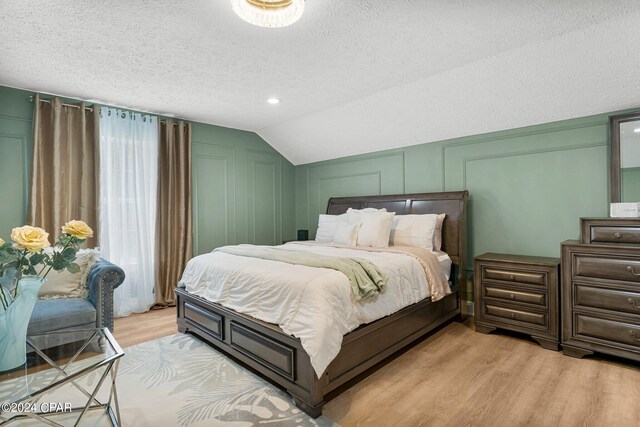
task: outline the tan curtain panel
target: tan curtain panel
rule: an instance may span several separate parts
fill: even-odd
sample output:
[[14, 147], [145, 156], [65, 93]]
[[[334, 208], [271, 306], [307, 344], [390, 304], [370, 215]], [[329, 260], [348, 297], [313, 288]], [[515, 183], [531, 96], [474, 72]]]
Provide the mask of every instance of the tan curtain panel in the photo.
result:
[[173, 291], [180, 279], [187, 262], [192, 256], [192, 212], [191, 189], [191, 124], [186, 124], [182, 121], [169, 120], [160, 123], [159, 165], [158, 174], [158, 198], [156, 244], [156, 305], [165, 306], [175, 304], [175, 297]]
[[[52, 245], [61, 233], [60, 227], [70, 220], [76, 219], [85, 221], [96, 231], [98, 230], [99, 164], [99, 138], [98, 134], [99, 106], [94, 109], [89, 108], [83, 103], [71, 106], [64, 104], [58, 97], [44, 102], [36, 95], [33, 128], [33, 154], [27, 223], [48, 230]], [[97, 236], [87, 241], [86, 247], [94, 247], [98, 244]]]

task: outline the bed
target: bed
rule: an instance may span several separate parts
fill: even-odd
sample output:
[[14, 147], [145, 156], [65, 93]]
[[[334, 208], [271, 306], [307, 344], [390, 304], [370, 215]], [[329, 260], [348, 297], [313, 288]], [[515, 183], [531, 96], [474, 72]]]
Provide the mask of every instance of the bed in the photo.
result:
[[261, 321], [218, 304], [181, 288], [176, 288], [177, 321], [179, 332], [195, 334], [223, 352], [232, 356], [288, 391], [292, 396], [297, 406], [312, 417], [320, 416], [326, 395], [435, 328], [453, 319], [462, 319], [466, 314], [465, 262], [466, 258], [466, 211], [467, 191], [457, 192], [428, 193], [376, 196], [331, 198], [328, 203], [326, 214], [337, 215], [344, 213], [349, 209], [384, 208], [399, 215], [408, 214], [446, 214], [442, 232], [442, 248], [451, 259], [450, 285], [452, 293], [435, 302], [426, 298], [378, 320], [360, 326], [344, 335], [338, 352], [319, 378], [300, 340], [284, 332], [278, 325]]

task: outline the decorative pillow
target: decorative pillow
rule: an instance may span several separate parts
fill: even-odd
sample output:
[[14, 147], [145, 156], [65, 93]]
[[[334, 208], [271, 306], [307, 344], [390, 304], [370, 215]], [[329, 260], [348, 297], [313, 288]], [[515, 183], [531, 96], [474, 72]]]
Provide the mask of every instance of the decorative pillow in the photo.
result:
[[51, 270], [48, 274], [45, 282], [41, 288], [39, 294], [39, 299], [68, 298], [88, 298], [88, 292], [87, 280], [89, 272], [93, 266], [100, 258], [100, 251], [97, 249], [82, 249], [77, 252], [77, 257], [75, 261], [80, 267], [79, 273], [71, 273], [66, 270], [60, 271]]
[[339, 223], [347, 218], [347, 214], [337, 215], [333, 215], [319, 214], [318, 228], [316, 234], [315, 241], [325, 243], [329, 243], [333, 242], [334, 237], [338, 228]]
[[362, 216], [370, 213], [387, 212], [387, 208], [377, 209], [373, 208], [357, 209], [349, 208], [346, 214], [350, 223], [355, 223], [362, 222]]
[[422, 215], [414, 214], [408, 215], [399, 215], [395, 217], [392, 225], [390, 239], [391, 245], [396, 246], [406, 246], [423, 248], [431, 251], [434, 250], [434, 241], [438, 219], [438, 214], [424, 214]]
[[351, 246], [355, 246], [357, 242], [358, 234], [361, 224], [359, 223], [355, 224], [351, 224], [346, 220], [340, 221], [335, 235], [333, 239], [333, 243], [342, 245]]
[[355, 215], [350, 211], [348, 211], [349, 218], [349, 222], [353, 224], [358, 219], [361, 224], [358, 234], [357, 243], [358, 246], [366, 246], [379, 248], [389, 246], [389, 238], [392, 224], [395, 213], [383, 211], [371, 211], [367, 212], [363, 211], [359, 212]]
[[438, 214], [437, 219], [436, 226], [433, 239], [433, 251], [440, 251], [442, 248], [442, 230], [444, 221], [447, 214]]

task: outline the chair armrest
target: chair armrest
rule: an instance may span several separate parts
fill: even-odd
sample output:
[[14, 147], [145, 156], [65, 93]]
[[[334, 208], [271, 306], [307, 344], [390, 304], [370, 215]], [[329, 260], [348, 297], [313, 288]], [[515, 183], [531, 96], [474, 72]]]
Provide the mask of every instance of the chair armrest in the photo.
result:
[[116, 288], [122, 284], [125, 278], [125, 273], [120, 267], [102, 258], [91, 268], [87, 279], [87, 283], [89, 292], [88, 300], [96, 307], [96, 327], [107, 327], [113, 332], [113, 293]]

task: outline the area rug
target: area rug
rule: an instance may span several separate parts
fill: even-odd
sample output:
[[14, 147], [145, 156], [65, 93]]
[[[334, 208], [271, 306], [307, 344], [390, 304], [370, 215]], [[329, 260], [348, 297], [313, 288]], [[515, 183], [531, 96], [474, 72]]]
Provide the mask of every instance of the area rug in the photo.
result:
[[[230, 426], [234, 427], [255, 426], [337, 426], [334, 422], [324, 416], [314, 420], [295, 407], [292, 399], [288, 394], [192, 336], [183, 334], [178, 334], [126, 348], [117, 377], [117, 388], [123, 426]], [[94, 413], [83, 421], [82, 425], [109, 425], [106, 416]], [[59, 391], [49, 398], [76, 401], [76, 390], [72, 387], [63, 392]], [[98, 380], [98, 375], [92, 374], [81, 380], [88, 386]], [[64, 415], [53, 420], [66, 424]]]

